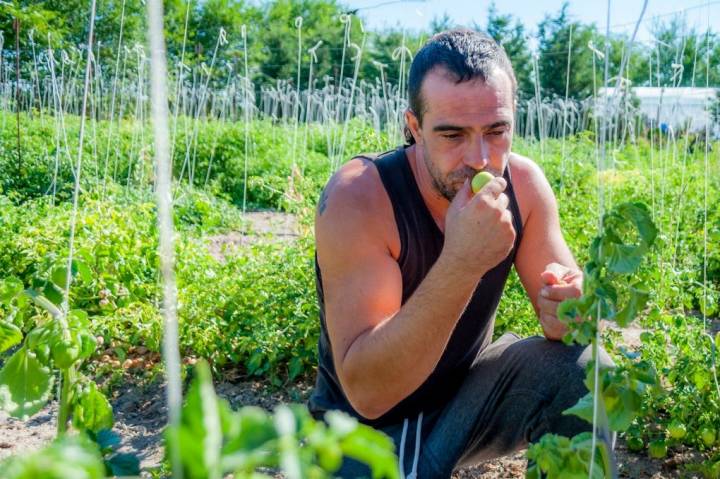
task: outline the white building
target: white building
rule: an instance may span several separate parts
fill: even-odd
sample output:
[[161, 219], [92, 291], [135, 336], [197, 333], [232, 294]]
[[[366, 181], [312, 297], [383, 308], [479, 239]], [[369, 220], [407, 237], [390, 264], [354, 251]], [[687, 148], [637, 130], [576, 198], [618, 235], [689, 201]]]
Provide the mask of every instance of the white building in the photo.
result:
[[[680, 87], [676, 88], [652, 87], [634, 87], [631, 94], [640, 101], [639, 109], [646, 120], [657, 126], [667, 125], [677, 130], [687, 125], [690, 131], [699, 132], [705, 130], [707, 123], [712, 121], [709, 114], [709, 106], [717, 100], [718, 88], [702, 88]], [[717, 125], [709, 125], [716, 138], [720, 132]], [[598, 94], [599, 101], [604, 95], [604, 87]], [[615, 88], [608, 88], [608, 94], [613, 95]]]

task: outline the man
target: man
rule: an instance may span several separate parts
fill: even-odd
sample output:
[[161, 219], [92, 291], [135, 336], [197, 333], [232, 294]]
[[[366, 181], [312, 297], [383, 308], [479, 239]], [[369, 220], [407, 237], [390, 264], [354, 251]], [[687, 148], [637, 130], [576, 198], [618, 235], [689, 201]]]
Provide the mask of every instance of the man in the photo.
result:
[[[357, 157], [341, 167], [328, 183], [319, 202], [316, 220], [316, 274], [321, 313], [320, 361], [316, 388], [308, 405], [317, 418], [328, 409], [341, 409], [390, 435], [396, 443], [402, 476], [426, 478], [447, 478], [455, 467], [510, 453], [549, 432], [571, 436], [591, 427], [581, 419], [560, 414], [586, 393], [584, 367], [591, 355], [589, 349], [565, 346], [561, 341], [567, 327], [555, 316], [561, 300], [581, 295], [582, 276], [561, 234], [555, 196], [538, 165], [511, 151], [516, 91], [515, 75], [503, 49], [486, 35], [468, 30], [455, 30], [434, 35], [414, 57], [409, 78], [409, 108], [405, 115], [408, 145], [375, 158]], [[492, 343], [494, 316], [508, 274], [513, 264], [535, 308], [545, 335], [522, 340], [510, 332]], [[496, 176], [477, 195], [471, 193], [470, 179], [481, 170]], [[343, 477], [361, 477], [369, 474], [359, 463], [347, 460], [339, 474]], [[603, 364], [612, 364], [605, 354]]]

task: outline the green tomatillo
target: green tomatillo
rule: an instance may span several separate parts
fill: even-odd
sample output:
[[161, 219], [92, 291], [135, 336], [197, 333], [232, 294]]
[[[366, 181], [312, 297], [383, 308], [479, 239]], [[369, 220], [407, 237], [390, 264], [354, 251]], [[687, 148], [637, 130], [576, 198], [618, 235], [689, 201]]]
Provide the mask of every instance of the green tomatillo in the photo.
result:
[[471, 182], [471, 186], [473, 193], [477, 193], [490, 181], [495, 177], [492, 174], [486, 171], [481, 171], [474, 176]]

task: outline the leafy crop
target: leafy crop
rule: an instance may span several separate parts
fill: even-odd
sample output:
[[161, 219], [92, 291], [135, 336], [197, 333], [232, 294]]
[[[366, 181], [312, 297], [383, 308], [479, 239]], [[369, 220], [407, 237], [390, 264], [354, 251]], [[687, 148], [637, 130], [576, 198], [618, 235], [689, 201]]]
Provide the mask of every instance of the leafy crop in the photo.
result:
[[[598, 331], [600, 319], [610, 320], [622, 327], [627, 326], [644, 308], [649, 295], [641, 283], [635, 282], [625, 289], [622, 282], [639, 269], [642, 259], [649, 251], [658, 235], [646, 205], [639, 203], [621, 203], [603, 217], [603, 229], [590, 245], [590, 260], [584, 268], [583, 293], [580, 298], [564, 300], [558, 308], [558, 318], [569, 326], [569, 330], [564, 339], [565, 343], [592, 344], [592, 362], [588, 365], [585, 383], [589, 391], [577, 404], [563, 413], [577, 416], [594, 424], [599, 417], [599, 429], [609, 441], [608, 429], [619, 431], [627, 430], [640, 412], [642, 397], [646, 389], [657, 384], [655, 372], [647, 362], [639, 362], [615, 369], [601, 369], [598, 374], [599, 384], [595, 385], [599, 346]], [[570, 439], [554, 435], [546, 435], [537, 443], [530, 446], [527, 455], [534, 463], [528, 470], [528, 477], [540, 477], [541, 470], [548, 478], [573, 477], [610, 477], [613, 468], [605, 442], [597, 441], [598, 452], [593, 452], [592, 431]], [[591, 467], [592, 456], [597, 462]]]
[[[39, 411], [51, 397], [55, 380], [54, 371], [58, 371], [60, 376], [57, 427], [58, 438], [68, 433], [68, 421], [72, 420], [73, 429], [89, 435], [106, 455], [106, 467], [111, 470], [120, 468], [132, 474], [139, 472], [139, 460], [126, 454], [114, 454], [113, 447], [105, 447], [103, 441], [114, 423], [112, 409], [107, 399], [90, 378], [79, 371], [82, 363], [92, 356], [97, 344], [91, 332], [87, 314], [80, 310], [72, 310], [66, 313], [61, 309], [63, 283], [35, 281], [33, 286], [25, 288], [19, 280], [13, 277], [0, 282], [0, 300], [10, 311], [13, 318], [30, 316], [33, 302], [39, 308], [32, 317], [33, 324], [24, 338], [21, 329], [7, 320], [0, 321], [2, 336], [1, 354], [15, 346], [20, 345], [0, 369], [0, 408], [12, 416], [25, 420]], [[31, 477], [33, 473], [51, 476], [61, 470], [60, 466], [46, 470], [46, 465], [39, 459], [9, 465], [9, 474]], [[54, 451], [68, 449], [77, 453], [80, 468], [94, 468], [93, 455], [79, 444], [61, 442], [46, 455], [51, 456]], [[87, 266], [77, 260], [72, 263], [74, 275], [89, 275]], [[54, 281], [66, 280], [66, 272], [62, 267], [51, 274]]]
[[196, 365], [196, 377], [189, 390], [179, 426], [166, 432], [166, 439], [171, 442], [176, 441], [182, 456], [183, 476], [192, 479], [218, 479], [231, 472], [238, 478], [251, 478], [271, 477], [255, 472], [260, 468], [282, 469], [288, 479], [328, 478], [341, 467], [343, 457], [349, 457], [369, 465], [373, 478], [398, 478], [397, 461], [392, 440], [385, 435], [340, 412], [328, 411], [324, 422], [315, 421], [303, 405], [279, 405], [272, 415], [257, 407], [245, 407], [235, 412], [225, 401], [217, 398], [213, 389], [209, 366], [202, 360]]

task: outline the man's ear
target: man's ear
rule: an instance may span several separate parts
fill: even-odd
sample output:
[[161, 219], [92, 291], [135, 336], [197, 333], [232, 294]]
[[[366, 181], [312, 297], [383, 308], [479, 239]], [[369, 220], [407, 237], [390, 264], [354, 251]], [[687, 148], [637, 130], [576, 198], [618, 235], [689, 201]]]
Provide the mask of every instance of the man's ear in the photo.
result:
[[417, 144], [422, 145], [423, 141], [421, 129], [419, 121], [417, 117], [413, 111], [408, 108], [405, 111], [404, 115], [406, 124]]

